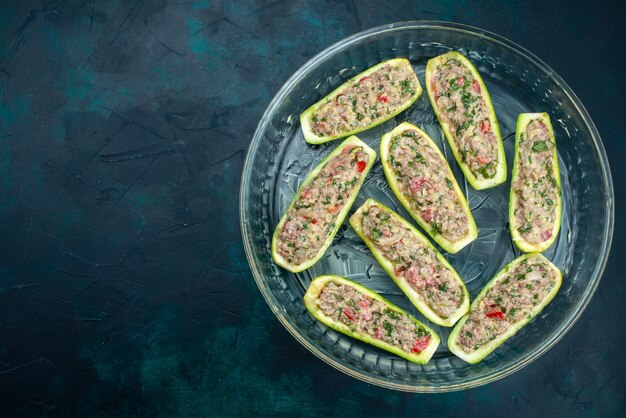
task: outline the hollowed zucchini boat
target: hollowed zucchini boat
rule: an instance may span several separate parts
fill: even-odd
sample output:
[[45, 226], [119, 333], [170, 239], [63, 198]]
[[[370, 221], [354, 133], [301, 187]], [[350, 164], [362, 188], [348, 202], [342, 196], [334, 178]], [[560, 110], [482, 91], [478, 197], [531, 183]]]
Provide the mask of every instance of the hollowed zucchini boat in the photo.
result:
[[453, 325], [469, 310], [469, 294], [463, 282], [455, 270], [427, 239], [410, 223], [386, 206], [372, 199], [368, 199], [350, 218], [349, 223], [370, 249], [380, 264], [417, 309], [427, 318], [438, 325], [449, 327]]
[[560, 287], [562, 278], [560, 270], [539, 253], [531, 253], [519, 257], [507, 265], [493, 277], [472, 303], [469, 313], [458, 322], [448, 339], [448, 348], [457, 356], [469, 363], [474, 364], [481, 361], [536, 316], [554, 298]]
[[445, 158], [433, 140], [423, 131], [410, 123], [404, 122], [382, 137], [380, 148], [381, 163], [389, 185], [398, 199], [420, 226], [447, 252], [455, 253], [477, 238], [478, 231], [467, 201], [454, 176]]
[[277, 264], [292, 272], [300, 272], [310, 267], [318, 261], [330, 245], [338, 229], [345, 218], [376, 158], [376, 152], [354, 135], [345, 140], [308, 174], [278, 224], [272, 238], [272, 257]]
[[301, 114], [300, 118], [302, 130], [306, 141], [312, 144], [319, 144], [354, 134], [374, 127], [394, 117], [412, 105], [422, 93], [422, 88], [409, 60], [402, 58], [395, 58], [380, 63], [359, 74], [340, 86]]
[[514, 243], [522, 252], [543, 252], [553, 244], [560, 230], [562, 206], [560, 174], [556, 144], [551, 122], [547, 113], [525, 113], [519, 115], [517, 120], [514, 162], [510, 194], [509, 215], [510, 232]]
[[377, 293], [359, 284], [339, 276], [325, 275], [316, 278], [312, 281], [304, 297], [305, 306], [314, 317], [327, 326], [337, 331], [395, 354], [409, 361], [421, 364], [427, 363], [438, 347], [440, 338], [434, 331]]
[[505, 156], [499, 126], [489, 94], [480, 74], [466, 57], [454, 50], [431, 59], [427, 63], [425, 75], [426, 87], [430, 101], [456, 159], [469, 183], [477, 190], [494, 187], [505, 182], [507, 174]]

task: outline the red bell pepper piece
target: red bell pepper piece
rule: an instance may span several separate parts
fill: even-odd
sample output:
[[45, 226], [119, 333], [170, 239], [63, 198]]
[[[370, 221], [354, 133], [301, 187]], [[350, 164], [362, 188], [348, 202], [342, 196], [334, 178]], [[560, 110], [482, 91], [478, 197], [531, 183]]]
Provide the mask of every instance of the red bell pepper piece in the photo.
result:
[[505, 320], [505, 317], [502, 311], [498, 310], [494, 310], [494, 311], [489, 312], [485, 315], [489, 318], [493, 318], [501, 320]]
[[430, 336], [422, 336], [417, 339], [414, 344], [412, 348], [412, 352], [414, 353], [418, 353], [422, 351], [428, 347], [430, 340]]
[[350, 309], [344, 308], [342, 311], [344, 315], [350, 319], [351, 321], [355, 321], [355, 315]]
[[377, 96], [377, 101], [381, 103], [386, 103], [390, 100], [388, 98], [385, 94], [381, 94]]

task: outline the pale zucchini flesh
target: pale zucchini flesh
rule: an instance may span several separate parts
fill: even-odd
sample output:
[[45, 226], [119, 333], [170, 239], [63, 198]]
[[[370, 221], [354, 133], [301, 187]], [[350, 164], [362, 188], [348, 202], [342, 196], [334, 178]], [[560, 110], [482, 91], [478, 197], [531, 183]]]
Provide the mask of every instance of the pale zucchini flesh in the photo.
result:
[[[439, 121], [457, 162], [461, 168], [467, 180], [474, 189], [481, 190], [497, 186], [505, 182], [507, 175], [506, 159], [500, 131], [494, 108], [488, 91], [480, 74], [471, 62], [463, 55], [455, 51], [451, 51], [442, 55], [433, 58], [429, 60], [426, 67], [425, 76], [426, 89], [433, 109]], [[454, 129], [451, 125], [446, 123], [438, 108], [430, 81], [438, 66], [445, 63], [450, 59], [454, 59], [460, 62], [470, 72], [480, 86], [482, 95], [489, 110], [489, 119], [491, 127], [496, 137], [497, 145], [497, 156], [498, 160], [495, 175], [490, 178], [485, 178], [481, 175], [479, 176], [474, 173], [463, 160], [460, 151], [456, 145]]]
[[[477, 238], [478, 234], [478, 230], [472, 214], [466, 199], [453, 174], [445, 158], [435, 143], [425, 132], [414, 125], [404, 122], [391, 131], [382, 136], [380, 147], [380, 158], [384, 173], [388, 183], [395, 195], [413, 218], [428, 235], [448, 253], [456, 253]], [[440, 158], [440, 166], [445, 168], [447, 172], [452, 186], [467, 217], [467, 234], [459, 240], [455, 241], [450, 241], [432, 227], [411, 204], [410, 196], [405, 195], [401, 190], [394, 174], [395, 171], [389, 162], [389, 150], [392, 139], [406, 131], [412, 130], [417, 131], [429, 144], [432, 149], [436, 151]]]
[[[427, 319], [436, 324], [447, 327], [451, 327], [464, 315], [468, 312], [470, 304], [468, 291], [464, 283], [458, 274], [445, 258], [436, 249], [425, 236], [420, 233], [414, 226], [388, 207], [372, 199], [368, 199], [349, 219], [350, 225], [366, 244], [382, 267], [413, 304]], [[442, 317], [431, 309], [423, 298], [411, 287], [406, 278], [396, 275], [395, 269], [393, 263], [387, 259], [371, 240], [364, 233], [362, 227], [363, 212], [374, 206], [376, 206], [394, 218], [408, 228], [423, 245], [431, 249], [436, 253], [436, 257], [443, 266], [452, 273], [455, 280], [459, 283], [463, 293], [462, 301], [458, 308], [447, 317]]]
[[[418, 79], [413, 70], [410, 61], [404, 58], [395, 58], [380, 63], [357, 75], [340, 86], [316, 103], [310, 107], [300, 115], [301, 128], [303, 132], [305, 140], [309, 143], [314, 144], [320, 144], [361, 132], [376, 126], [396, 116], [409, 107], [416, 101], [423, 91]], [[388, 64], [395, 66], [405, 66], [410, 70], [414, 77], [415, 89], [411, 97], [407, 100], [394, 111], [381, 117], [375, 119], [369, 124], [357, 127], [351, 130], [332, 136], [321, 136], [315, 133], [312, 128], [314, 115], [322, 106], [337, 98], [340, 95], [351, 85], [363, 78], [379, 70]]]
[[[548, 249], [555, 241], [560, 230], [562, 211], [561, 183], [557, 149], [554, 133], [548, 113], [523, 113], [518, 116], [516, 131], [516, 138], [509, 205], [509, 218], [510, 232], [514, 243], [522, 252], [542, 252]], [[533, 243], [526, 240], [519, 231], [520, 226], [515, 213], [518, 203], [517, 194], [513, 189], [514, 182], [518, 175], [519, 167], [523, 160], [526, 156], [522, 155], [520, 150], [521, 136], [531, 122], [538, 119], [548, 127], [550, 140], [554, 146], [552, 173], [552, 178], [555, 183], [556, 192], [555, 207], [555, 221], [552, 226], [551, 237], [547, 240], [537, 243]]]
[[[530, 253], [521, 256], [509, 263], [496, 274], [486, 285], [473, 301], [469, 311], [456, 325], [452, 331], [448, 339], [448, 347], [451, 352], [463, 360], [471, 364], [475, 364], [481, 361], [511, 337], [543, 310], [548, 303], [555, 297], [562, 283], [562, 275], [559, 269], [539, 253]], [[555, 284], [540, 302], [531, 311], [527, 316], [514, 324], [504, 333], [474, 350], [468, 353], [458, 344], [457, 340], [465, 324], [469, 317], [486, 295], [488, 291], [492, 288], [520, 263], [535, 257], [540, 258], [542, 262], [546, 263], [546, 266], [554, 271], [555, 277]]]
[[[275, 230], [272, 239], [272, 257], [275, 263], [289, 271], [296, 273], [309, 268], [313, 265], [320, 259], [331, 244], [333, 239], [348, 213], [364, 181], [375, 162], [376, 158], [376, 152], [354, 135], [345, 140], [308, 174], [298, 190], [288, 208], [284, 213]], [[326, 240], [319, 250], [316, 256], [300, 264], [294, 264], [285, 259], [277, 250], [277, 239], [280, 232], [286, 221], [287, 215], [294, 205], [300, 195], [301, 191], [314, 179], [329, 161], [335, 156], [339, 155], [347, 145], [361, 146], [368, 155], [369, 159], [356, 186], [342, 208], [338, 212], [332, 231], [326, 236]]]
[[[430, 328], [400, 308], [393, 304], [376, 292], [350, 280], [336, 275], [324, 275], [313, 279], [304, 297], [304, 302], [307, 309], [314, 317], [325, 325], [339, 332], [397, 355], [409, 361], [421, 364], [426, 364], [434, 354], [440, 342], [440, 337]], [[374, 299], [385, 303], [387, 308], [403, 315], [407, 315], [413, 323], [422, 328], [430, 335], [430, 340], [427, 347], [419, 353], [409, 353], [396, 346], [375, 338], [366, 334], [358, 333], [345, 324], [334, 320], [328, 316], [316, 305], [316, 301], [325, 285], [330, 282], [351, 286], [359, 292], [363, 293]]]

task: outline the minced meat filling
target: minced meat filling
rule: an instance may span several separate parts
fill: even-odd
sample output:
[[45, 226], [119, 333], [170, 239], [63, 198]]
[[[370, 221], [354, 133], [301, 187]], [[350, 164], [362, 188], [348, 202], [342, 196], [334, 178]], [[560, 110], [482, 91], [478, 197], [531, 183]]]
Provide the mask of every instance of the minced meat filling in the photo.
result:
[[433, 147], [431, 143], [416, 131], [408, 130], [393, 138], [390, 143], [388, 162], [400, 187], [401, 192], [406, 196], [415, 212], [429, 225], [432, 234], [440, 234], [449, 241], [454, 242], [458, 241], [466, 236], [469, 229], [468, 225], [469, 219], [459, 199], [454, 186], [453, 179], [446, 168], [447, 164]]
[[317, 256], [319, 251], [332, 233], [336, 223], [338, 215], [357, 188], [369, 160], [369, 155], [364, 151], [362, 146], [347, 145], [341, 153], [331, 158], [309, 184], [299, 192], [293, 205], [286, 215], [285, 222], [277, 238], [277, 252], [290, 263], [300, 264]]
[[550, 138], [549, 128], [538, 118], [529, 123], [520, 137], [519, 149], [516, 158], [518, 162], [517, 176], [513, 181], [513, 190], [517, 199], [514, 213], [517, 223], [517, 228], [522, 237], [528, 242], [534, 244], [543, 242], [552, 238], [554, 224], [558, 222], [556, 210], [560, 192], [555, 177], [554, 162], [554, 145]]
[[312, 131], [319, 136], [336, 136], [366, 126], [386, 118], [407, 102], [414, 95], [419, 83], [415, 74], [410, 66], [406, 65], [395, 66], [388, 64], [348, 86], [334, 99], [320, 107], [312, 116]]
[[430, 333], [413, 321], [408, 315], [389, 308], [384, 302], [374, 299], [350, 286], [330, 281], [323, 287], [319, 296], [315, 303], [325, 315], [350, 327], [353, 331], [363, 335], [367, 335], [374, 339], [381, 340], [410, 353], [419, 353], [428, 347], [431, 338]]
[[474, 175], [479, 178], [491, 178], [495, 176], [498, 164], [498, 142], [489, 118], [490, 110], [485, 99], [479, 82], [472, 74], [470, 70], [464, 66], [457, 59], [451, 59], [438, 66], [429, 82], [435, 99], [435, 104], [444, 123], [450, 126], [450, 131], [462, 161], [466, 164]]
[[464, 298], [462, 287], [452, 274], [440, 261], [435, 250], [424, 245], [412, 230], [387, 211], [377, 205], [372, 205], [363, 211], [362, 224], [362, 231], [374, 244], [387, 260], [393, 264], [396, 276], [405, 279], [410, 286], [429, 307], [441, 317], [447, 317], [459, 308]]
[[543, 301], [556, 284], [556, 273], [542, 258], [537, 257], [523, 260], [510, 271], [500, 278], [473, 310], [457, 336], [457, 342], [465, 352], [470, 352], [475, 350], [504, 333], [515, 324], [527, 318], [533, 309]]

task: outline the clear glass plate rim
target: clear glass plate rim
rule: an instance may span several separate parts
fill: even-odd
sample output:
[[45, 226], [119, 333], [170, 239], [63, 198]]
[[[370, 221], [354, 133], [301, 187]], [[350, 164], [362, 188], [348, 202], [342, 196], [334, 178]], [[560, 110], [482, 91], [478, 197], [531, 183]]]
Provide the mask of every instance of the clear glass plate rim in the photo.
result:
[[[596, 290], [607, 263], [613, 236], [614, 222], [614, 196], [612, 179], [607, 156], [599, 134], [590, 116], [581, 102], [573, 91], [561, 77], [539, 58], [521, 46], [497, 34], [469, 25], [439, 21], [409, 21], [383, 25], [366, 30], [347, 37], [324, 49], [299, 68], [282, 86], [269, 104], [260, 121], [248, 150], [242, 173], [240, 193], [240, 224], [245, 252], [255, 281], [265, 300], [281, 323], [299, 342], [320, 359], [346, 374], [368, 383], [392, 389], [411, 392], [445, 392], [466, 389], [486, 384], [498, 380], [511, 374], [531, 363], [552, 347], [571, 329], [587, 306]], [[251, 245], [246, 210], [248, 184], [247, 180], [251, 173], [253, 161], [270, 118], [287, 93], [316, 65], [330, 55], [345, 49], [372, 35], [413, 28], [418, 29], [439, 29], [481, 36], [487, 40], [497, 43], [530, 61], [556, 82], [574, 105], [590, 133], [598, 156], [607, 192], [605, 196], [607, 209], [603, 237], [602, 257], [597, 262], [591, 279], [592, 283], [577, 304], [573, 319], [558, 332], [532, 352], [528, 353], [517, 363], [491, 374], [459, 383], [427, 386], [386, 381], [374, 376], [365, 375], [362, 371], [347, 366], [331, 358], [319, 350], [309, 338], [299, 332], [296, 328], [278, 308], [277, 302], [265, 286], [262, 279], [263, 275], [254, 256]]]

